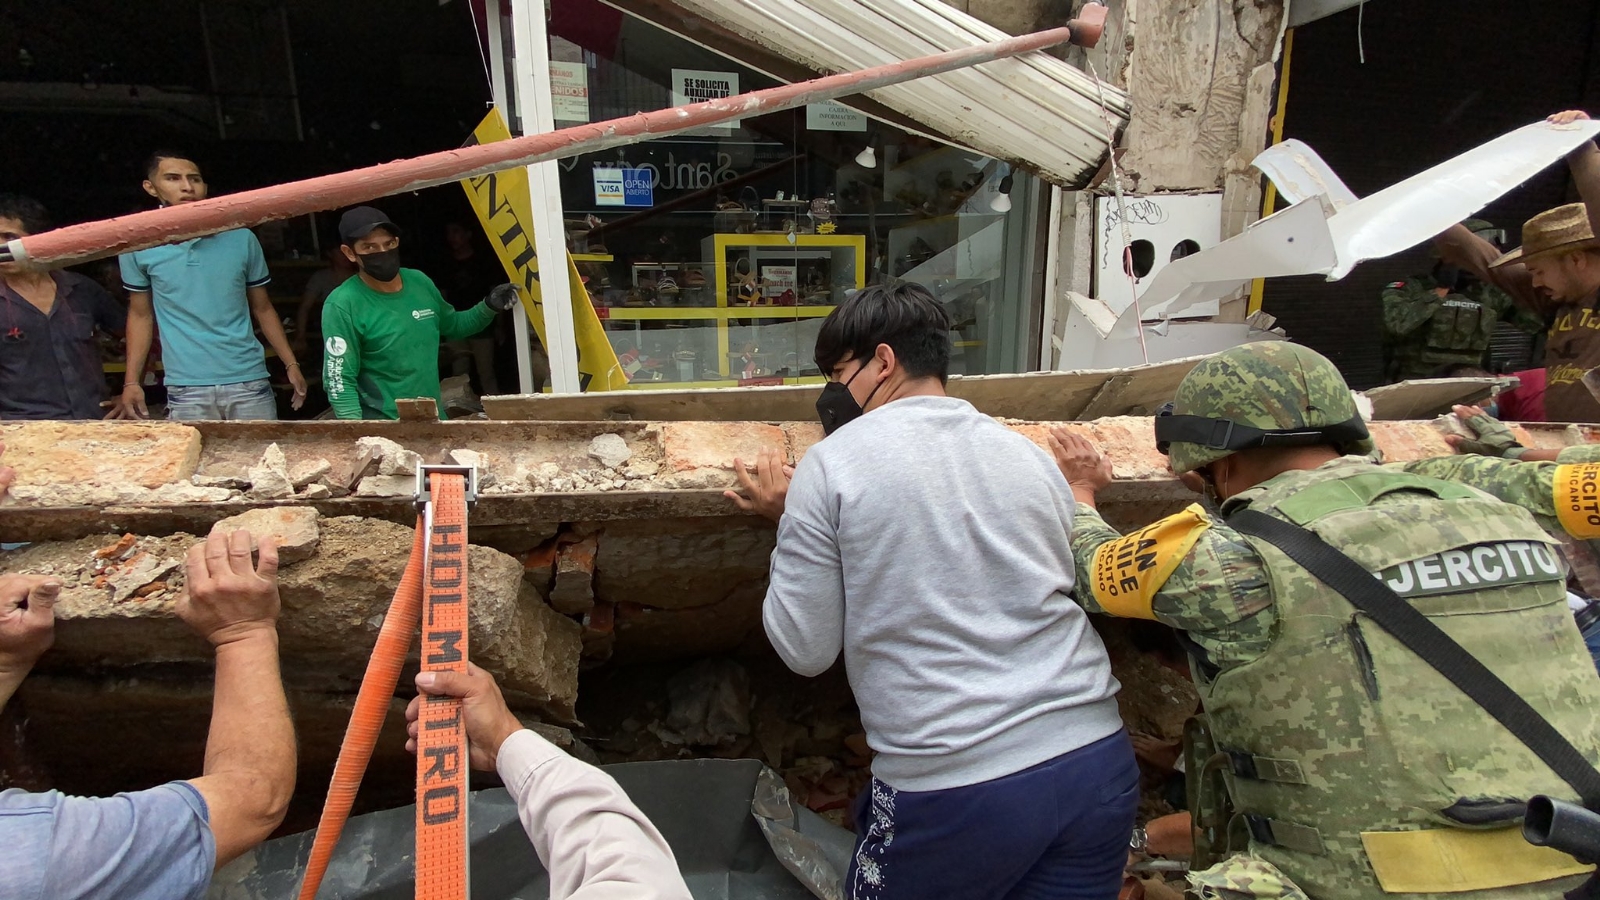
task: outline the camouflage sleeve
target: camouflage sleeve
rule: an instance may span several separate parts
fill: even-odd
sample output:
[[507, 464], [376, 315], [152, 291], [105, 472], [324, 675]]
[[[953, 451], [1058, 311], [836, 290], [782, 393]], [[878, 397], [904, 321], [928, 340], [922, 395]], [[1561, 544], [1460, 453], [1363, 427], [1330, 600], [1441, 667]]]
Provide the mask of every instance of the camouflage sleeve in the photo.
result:
[[1111, 615], [1156, 620], [1182, 630], [1203, 649], [1209, 663], [1224, 667], [1257, 658], [1270, 644], [1276, 621], [1271, 585], [1260, 558], [1243, 536], [1195, 506], [1125, 536], [1108, 525], [1092, 507], [1078, 504], [1071, 539], [1076, 571], [1077, 599], [1087, 610]]
[[1556, 460], [1557, 464], [1575, 464], [1600, 462], [1600, 444], [1586, 444], [1564, 447], [1559, 453]]
[[1546, 532], [1557, 537], [1566, 534], [1583, 539], [1600, 538], [1600, 462], [1582, 461], [1600, 458], [1600, 452], [1584, 446], [1567, 448], [1558, 462], [1530, 462], [1471, 455], [1439, 457], [1391, 465], [1407, 472], [1465, 484], [1486, 492], [1505, 502], [1527, 509]]
[[1546, 330], [1543, 318], [1531, 310], [1517, 304], [1509, 294], [1492, 284], [1481, 283], [1473, 293], [1480, 302], [1493, 311], [1498, 320], [1503, 321], [1528, 334], [1537, 334]]
[[1402, 337], [1408, 335], [1432, 318], [1437, 308], [1438, 297], [1431, 292], [1407, 286], [1389, 287], [1382, 294], [1384, 332], [1390, 337]]

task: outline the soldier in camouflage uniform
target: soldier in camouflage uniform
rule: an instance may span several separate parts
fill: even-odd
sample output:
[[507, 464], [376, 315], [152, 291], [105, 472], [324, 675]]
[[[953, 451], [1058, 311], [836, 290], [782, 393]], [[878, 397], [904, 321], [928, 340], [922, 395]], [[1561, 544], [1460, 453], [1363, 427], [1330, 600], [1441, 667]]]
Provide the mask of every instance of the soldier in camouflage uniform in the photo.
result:
[[1240, 897], [1291, 897], [1294, 885], [1316, 900], [1450, 894], [1473, 900], [1550, 897], [1581, 882], [1586, 868], [1565, 855], [1526, 844], [1516, 827], [1525, 799], [1539, 793], [1575, 800], [1575, 793], [1480, 707], [1277, 548], [1229, 527], [1227, 516], [1246, 507], [1305, 526], [1406, 597], [1518, 692], [1592, 760], [1600, 759], [1600, 686], [1565, 602], [1564, 571], [1547, 529], [1600, 536], [1600, 506], [1582, 488], [1600, 477], [1593, 450], [1578, 448], [1556, 463], [1459, 456], [1383, 466], [1372, 461], [1373, 446], [1343, 378], [1329, 361], [1309, 349], [1278, 341], [1231, 348], [1200, 363], [1180, 385], [1171, 415], [1156, 419], [1156, 435], [1177, 474], [1197, 473], [1213, 506], [1198, 505], [1123, 537], [1094, 510], [1095, 492], [1111, 481], [1110, 466], [1091, 443], [1062, 428], [1051, 430], [1052, 449], [1078, 501], [1071, 539], [1080, 601], [1091, 611], [1162, 621], [1185, 633], [1216, 753], [1191, 779], [1219, 766], [1249, 848], [1221, 876]]
[[[1496, 324], [1504, 320], [1533, 335], [1542, 331], [1545, 325], [1537, 316], [1519, 307], [1508, 293], [1442, 261], [1428, 274], [1389, 284], [1382, 293], [1386, 380], [1391, 382], [1417, 378], [1437, 377], [1439, 370], [1450, 365], [1484, 366]], [[1502, 233], [1486, 221], [1474, 219], [1461, 223], [1476, 236], [1485, 237]]]

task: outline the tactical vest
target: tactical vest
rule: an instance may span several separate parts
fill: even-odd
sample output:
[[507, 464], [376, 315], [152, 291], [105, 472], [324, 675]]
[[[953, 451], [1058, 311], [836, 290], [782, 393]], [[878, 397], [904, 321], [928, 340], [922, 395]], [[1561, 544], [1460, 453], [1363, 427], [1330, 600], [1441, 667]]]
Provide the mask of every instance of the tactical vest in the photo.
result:
[[1424, 353], [1424, 361], [1438, 361], [1440, 365], [1453, 362], [1478, 363], [1491, 341], [1497, 316], [1476, 297], [1461, 293], [1451, 293], [1440, 299], [1431, 320], [1428, 345]]
[[[1489, 854], [1490, 887], [1450, 895], [1475, 900], [1557, 896], [1549, 880], [1580, 870], [1569, 857], [1526, 845], [1514, 828], [1527, 797], [1541, 793], [1576, 800], [1570, 788], [1481, 708], [1344, 599], [1263, 540], [1248, 539], [1265, 564], [1277, 612], [1277, 633], [1269, 650], [1258, 658], [1200, 681], [1216, 745], [1228, 755], [1230, 795], [1251, 832], [1251, 850], [1280, 868], [1315, 900], [1431, 895], [1460, 868], [1453, 860]], [[1526, 511], [1460, 485], [1373, 466], [1351, 465], [1285, 473], [1233, 500], [1306, 527], [1388, 583], [1527, 700], [1592, 760], [1600, 759], [1600, 681], [1565, 602], [1564, 571], [1556, 546]], [[1463, 830], [1477, 831], [1493, 845], [1459, 845]]]

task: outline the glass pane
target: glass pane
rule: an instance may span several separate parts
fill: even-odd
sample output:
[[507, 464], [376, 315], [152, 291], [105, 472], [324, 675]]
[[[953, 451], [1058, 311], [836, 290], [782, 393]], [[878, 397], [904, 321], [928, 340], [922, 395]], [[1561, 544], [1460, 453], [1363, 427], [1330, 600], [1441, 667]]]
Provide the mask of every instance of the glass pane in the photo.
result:
[[[913, 281], [927, 287], [949, 311], [954, 329], [953, 375], [1019, 370], [1025, 367], [1031, 243], [1039, 215], [1027, 177], [998, 161], [878, 122], [835, 103], [762, 116], [561, 161], [567, 240], [609, 338], [635, 388], [769, 384], [821, 379], [811, 356], [822, 319], [849, 294], [868, 285]], [[776, 82], [642, 21], [625, 16], [614, 40], [552, 38], [560, 122], [596, 121], [710, 97], [774, 87]], [[554, 0], [556, 10], [577, 0]]]

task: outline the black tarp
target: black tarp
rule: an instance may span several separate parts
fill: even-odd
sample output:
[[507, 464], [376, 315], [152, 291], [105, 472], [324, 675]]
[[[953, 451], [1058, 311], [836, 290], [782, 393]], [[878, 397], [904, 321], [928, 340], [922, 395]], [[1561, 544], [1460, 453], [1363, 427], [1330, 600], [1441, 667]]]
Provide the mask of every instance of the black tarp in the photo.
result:
[[[839, 888], [853, 845], [852, 834], [791, 803], [780, 778], [756, 760], [690, 760], [622, 764], [604, 767], [664, 834], [696, 900], [832, 900], [841, 896]], [[351, 818], [318, 896], [322, 900], [411, 900], [413, 893], [414, 808], [407, 807]], [[541, 900], [548, 896], [548, 880], [518, 820], [514, 804], [504, 788], [472, 792], [469, 802], [471, 896], [476, 900]], [[293, 900], [314, 833], [308, 832], [268, 842], [220, 871], [208, 896], [212, 900]]]

